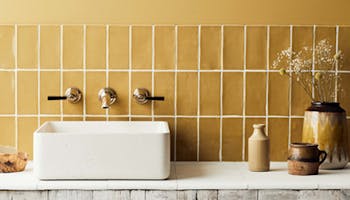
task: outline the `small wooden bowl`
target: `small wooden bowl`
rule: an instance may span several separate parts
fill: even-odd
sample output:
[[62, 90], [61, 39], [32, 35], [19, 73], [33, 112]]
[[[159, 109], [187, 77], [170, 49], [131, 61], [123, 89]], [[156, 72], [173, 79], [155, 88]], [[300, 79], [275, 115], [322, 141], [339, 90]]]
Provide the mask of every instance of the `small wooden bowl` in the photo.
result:
[[28, 156], [28, 154], [23, 152], [17, 152], [19, 153], [14, 154], [16, 153], [11, 154], [9, 153], [0, 153], [0, 172], [4, 173], [19, 172], [24, 170], [27, 164]]

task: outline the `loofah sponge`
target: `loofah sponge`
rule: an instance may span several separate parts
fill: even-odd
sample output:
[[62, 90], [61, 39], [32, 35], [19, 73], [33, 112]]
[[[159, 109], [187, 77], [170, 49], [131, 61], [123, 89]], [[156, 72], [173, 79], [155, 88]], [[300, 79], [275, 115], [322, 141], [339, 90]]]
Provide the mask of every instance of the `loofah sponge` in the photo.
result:
[[10, 148], [6, 147], [1, 147], [0, 150], [0, 172], [4, 173], [17, 172], [22, 171], [25, 169], [27, 162], [28, 158], [28, 154], [23, 152], [18, 152], [18, 153], [14, 150]]

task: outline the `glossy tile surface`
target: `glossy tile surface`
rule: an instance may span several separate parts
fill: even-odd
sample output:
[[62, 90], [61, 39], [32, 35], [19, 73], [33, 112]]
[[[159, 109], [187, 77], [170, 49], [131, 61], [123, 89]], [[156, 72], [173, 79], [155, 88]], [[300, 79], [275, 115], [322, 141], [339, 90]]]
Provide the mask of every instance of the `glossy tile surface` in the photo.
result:
[[202, 26], [201, 29], [201, 60], [201, 69], [220, 69], [221, 47], [221, 27], [219, 26]]
[[0, 67], [6, 69], [15, 67], [15, 56], [14, 47], [13, 43], [15, 35], [15, 30], [14, 26], [10, 26], [4, 25], [2, 26], [0, 26], [0, 43], [2, 44], [0, 47]]
[[178, 26], [178, 34], [177, 38], [178, 44], [178, 69], [196, 69], [199, 67], [197, 66], [198, 60], [198, 27], [194, 26]]
[[129, 26], [110, 26], [109, 29], [109, 68], [112, 69], [128, 69], [129, 65]]
[[18, 67], [21, 68], [37, 68], [38, 56], [38, 39], [37, 26], [31, 25], [24, 25], [18, 27], [17, 39], [18, 41], [17, 47], [18, 63]]
[[40, 26], [40, 64], [42, 69], [58, 69], [60, 66], [60, 27], [56, 25], [43, 25], [45, 26]]
[[175, 27], [173, 26], [159, 26], [155, 28], [155, 69], [174, 69], [175, 63]]

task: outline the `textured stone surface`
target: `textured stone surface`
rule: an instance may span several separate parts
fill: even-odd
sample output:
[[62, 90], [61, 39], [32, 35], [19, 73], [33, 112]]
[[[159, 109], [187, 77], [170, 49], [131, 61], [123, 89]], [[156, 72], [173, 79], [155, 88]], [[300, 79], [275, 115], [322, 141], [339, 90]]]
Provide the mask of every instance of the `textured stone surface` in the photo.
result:
[[340, 190], [301, 190], [298, 195], [298, 200], [338, 200], [342, 199], [342, 194]]
[[279, 199], [288, 200], [294, 200], [298, 198], [299, 191], [291, 190], [260, 190], [258, 193], [258, 200], [281, 200]]
[[257, 198], [257, 190], [219, 190], [218, 193], [218, 199], [221, 200], [230, 200], [234, 199], [251, 200], [256, 200]]
[[194, 190], [187, 190], [183, 191], [178, 191], [177, 194], [177, 200], [196, 200], [196, 196], [197, 192]]
[[197, 193], [197, 200], [218, 200], [218, 191], [216, 190], [198, 190]]
[[54, 191], [49, 191], [48, 199], [51, 200], [93, 200], [93, 191], [75, 190], [52, 190]]
[[146, 200], [176, 200], [177, 198], [177, 192], [175, 191], [161, 190], [163, 191], [147, 191], [146, 194]]
[[16, 191], [12, 192], [9, 192], [9, 195], [8, 200], [47, 200], [48, 198], [48, 192], [46, 191]]

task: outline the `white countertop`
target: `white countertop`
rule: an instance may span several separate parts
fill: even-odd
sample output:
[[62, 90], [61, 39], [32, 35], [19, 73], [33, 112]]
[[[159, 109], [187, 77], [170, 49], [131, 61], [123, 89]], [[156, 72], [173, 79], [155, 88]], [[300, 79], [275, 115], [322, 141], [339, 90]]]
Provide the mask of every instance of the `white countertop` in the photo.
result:
[[320, 175], [306, 176], [292, 176], [287, 173], [287, 166], [285, 162], [271, 162], [271, 171], [267, 172], [251, 172], [247, 170], [247, 163], [243, 162], [177, 162], [172, 164], [172, 170], [170, 178], [166, 180], [71, 180], [41, 181], [34, 177], [32, 163], [28, 164], [27, 168], [24, 172], [4, 174], [0, 174], [0, 190], [49, 190], [72, 189], [82, 190], [135, 189], [160, 190], [176, 190], [199, 189], [350, 189], [350, 164], [346, 169], [340, 170], [320, 170]]

